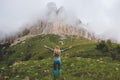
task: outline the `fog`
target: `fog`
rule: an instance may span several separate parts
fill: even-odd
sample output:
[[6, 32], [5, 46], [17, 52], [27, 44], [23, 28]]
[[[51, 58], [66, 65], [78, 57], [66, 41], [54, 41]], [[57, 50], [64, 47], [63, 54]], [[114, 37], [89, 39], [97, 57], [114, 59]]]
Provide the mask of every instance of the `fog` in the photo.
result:
[[0, 0], [0, 38], [3, 38], [5, 35], [6, 34], [8, 35], [13, 34], [21, 29], [21, 27], [22, 27], [27, 24], [31, 24], [35, 22], [34, 21], [40, 18], [42, 18], [46, 11], [45, 6], [46, 6], [48, 2], [52, 2], [56, 3], [57, 8], [60, 8], [58, 7], [63, 6], [66, 10], [69, 15], [74, 16], [80, 19], [83, 23], [83, 24], [88, 25], [86, 26], [97, 34], [99, 35], [101, 34], [107, 36], [111, 36], [109, 37], [114, 38], [120, 41], [120, 37], [119, 39], [120, 34], [119, 30], [120, 30], [120, 10], [119, 11], [120, 5], [120, 1], [118, 0]]

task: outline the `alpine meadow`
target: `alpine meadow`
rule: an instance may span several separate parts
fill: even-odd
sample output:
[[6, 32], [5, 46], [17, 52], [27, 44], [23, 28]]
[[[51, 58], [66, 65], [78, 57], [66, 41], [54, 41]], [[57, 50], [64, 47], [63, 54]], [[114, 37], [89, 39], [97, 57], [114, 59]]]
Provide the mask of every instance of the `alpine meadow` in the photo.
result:
[[120, 14], [120, 9], [119, 11], [120, 4], [120, 0], [0, 0], [0, 80], [120, 80], [120, 30]]

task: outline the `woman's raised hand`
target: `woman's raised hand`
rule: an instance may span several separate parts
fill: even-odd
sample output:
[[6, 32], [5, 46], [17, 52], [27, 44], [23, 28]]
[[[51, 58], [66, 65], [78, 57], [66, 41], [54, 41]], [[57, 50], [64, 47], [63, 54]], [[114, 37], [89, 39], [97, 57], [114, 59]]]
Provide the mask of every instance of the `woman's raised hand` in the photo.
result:
[[48, 46], [44, 45], [45, 48], [48, 48]]
[[71, 46], [68, 47], [69, 49], [73, 47]]

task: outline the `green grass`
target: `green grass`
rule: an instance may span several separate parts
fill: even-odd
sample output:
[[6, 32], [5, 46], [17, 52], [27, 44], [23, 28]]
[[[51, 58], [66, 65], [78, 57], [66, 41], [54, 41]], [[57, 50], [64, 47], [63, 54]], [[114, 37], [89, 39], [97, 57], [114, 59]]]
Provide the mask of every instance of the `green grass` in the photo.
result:
[[[64, 58], [66, 57], [62, 58], [62, 74], [60, 78], [60, 80], [118, 80], [120, 79], [119, 74], [120, 76], [120, 63], [118, 62], [111, 62], [111, 60], [107, 61], [106, 59], [102, 58], [98, 59], [84, 58], [79, 57], [69, 58]], [[51, 58], [53, 56], [50, 56], [50, 58], [45, 59], [41, 60], [36, 60], [22, 61], [18, 62], [11, 66], [10, 67], [11, 72], [10, 73], [9, 75], [10, 77], [11, 75], [10, 80], [21, 80], [26, 76], [30, 76], [28, 77], [32, 80], [53, 80], [53, 59]], [[3, 71], [5, 70], [6, 72], [5, 68]]]
[[[60, 80], [120, 80], [120, 62], [118, 61], [114, 61], [109, 57], [104, 55], [99, 51], [95, 50], [96, 44], [97, 43], [88, 40], [82, 37], [78, 38], [74, 36], [66, 36], [66, 38], [62, 40], [61, 39], [61, 37], [56, 35], [40, 35], [42, 36], [38, 36], [28, 39], [23, 43], [22, 42], [16, 45], [9, 48], [8, 49], [8, 55], [6, 55], [5, 54], [4, 59], [1, 63], [0, 61], [0, 79], [11, 80], [21, 80], [25, 78], [27, 75], [30, 79], [31, 80], [53, 80], [53, 53], [43, 47], [45, 45], [49, 45], [47, 46], [54, 47], [55, 45], [59, 45], [62, 49], [71, 45], [73, 46], [73, 48], [67, 51], [63, 52], [62, 57], [61, 55], [62, 61], [62, 74], [59, 78], [58, 76], [56, 77]], [[61, 40], [64, 44], [60, 44], [60, 42]]]

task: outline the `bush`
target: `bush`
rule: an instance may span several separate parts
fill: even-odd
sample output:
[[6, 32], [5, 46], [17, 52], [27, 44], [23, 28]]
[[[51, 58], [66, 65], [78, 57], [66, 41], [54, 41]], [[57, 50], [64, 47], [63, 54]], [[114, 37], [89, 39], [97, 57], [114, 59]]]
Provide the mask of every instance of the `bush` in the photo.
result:
[[106, 53], [107, 56], [112, 58], [112, 60], [120, 60], [119, 56], [120, 56], [119, 52], [120, 54], [120, 45], [115, 44], [113, 43], [109, 40], [105, 41], [103, 40], [97, 43], [99, 44], [96, 45], [96, 49], [104, 53]]
[[97, 43], [99, 44], [96, 45], [96, 49], [101, 51], [104, 52], [109, 52], [112, 48], [112, 44], [110, 40], [104, 41], [106, 40], [103, 40]]
[[117, 45], [114, 49], [110, 51], [111, 56], [113, 60], [120, 60], [120, 45]]

